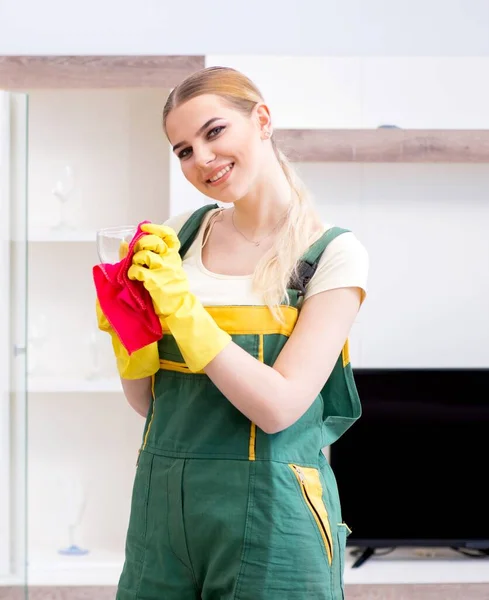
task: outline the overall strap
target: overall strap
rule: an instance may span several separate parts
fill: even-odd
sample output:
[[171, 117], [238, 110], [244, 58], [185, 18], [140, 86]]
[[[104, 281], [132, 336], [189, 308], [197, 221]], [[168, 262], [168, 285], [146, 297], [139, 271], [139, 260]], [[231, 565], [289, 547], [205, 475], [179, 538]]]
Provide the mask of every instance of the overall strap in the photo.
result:
[[308, 248], [299, 261], [296, 277], [292, 279], [288, 287], [290, 291], [295, 291], [298, 298], [305, 295], [307, 285], [315, 273], [320, 259], [328, 244], [341, 234], [349, 232], [350, 230], [337, 227], [332, 227], [325, 232], [317, 241]]
[[179, 253], [183, 260], [183, 258], [193, 242], [199, 230], [205, 216], [210, 210], [218, 208], [218, 204], [208, 204], [198, 209], [190, 215], [190, 216], [179, 231], [178, 236], [181, 246]]

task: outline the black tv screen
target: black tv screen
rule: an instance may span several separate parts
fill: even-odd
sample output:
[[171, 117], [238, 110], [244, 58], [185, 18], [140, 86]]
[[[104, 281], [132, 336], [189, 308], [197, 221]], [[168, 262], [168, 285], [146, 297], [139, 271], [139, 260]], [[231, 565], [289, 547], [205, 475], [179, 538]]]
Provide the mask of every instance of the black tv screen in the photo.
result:
[[362, 417], [330, 448], [330, 462], [337, 478], [344, 520], [352, 530], [347, 545], [373, 548], [397, 546], [451, 546], [475, 548], [489, 548], [489, 494], [487, 490], [489, 466], [489, 369], [356, 369], [354, 374], [363, 409]]

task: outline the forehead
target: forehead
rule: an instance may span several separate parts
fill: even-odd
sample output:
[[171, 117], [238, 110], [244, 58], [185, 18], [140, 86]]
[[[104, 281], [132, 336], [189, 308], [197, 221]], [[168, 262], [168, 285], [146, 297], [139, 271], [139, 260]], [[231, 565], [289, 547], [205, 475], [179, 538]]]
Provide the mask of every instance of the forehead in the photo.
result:
[[183, 139], [187, 140], [195, 135], [199, 129], [210, 119], [218, 117], [227, 118], [234, 117], [241, 114], [224, 99], [216, 95], [206, 94], [194, 98], [180, 105], [172, 110], [169, 114], [166, 121], [166, 130], [171, 143], [177, 143]]

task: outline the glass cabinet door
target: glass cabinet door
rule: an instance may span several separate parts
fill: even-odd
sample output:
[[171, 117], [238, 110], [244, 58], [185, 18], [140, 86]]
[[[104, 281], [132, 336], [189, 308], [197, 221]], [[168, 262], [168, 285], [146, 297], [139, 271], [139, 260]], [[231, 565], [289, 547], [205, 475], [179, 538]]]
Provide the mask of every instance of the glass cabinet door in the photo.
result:
[[1, 139], [0, 174], [0, 334], [0, 599], [16, 600], [41, 588], [52, 595], [58, 587], [106, 586], [109, 591], [116, 586], [124, 562], [124, 548], [136, 462], [145, 422], [127, 403], [122, 392], [109, 336], [97, 329], [92, 268], [98, 260], [95, 241], [97, 229], [119, 224], [134, 224], [147, 219], [160, 223], [168, 216], [170, 167], [168, 145], [161, 131], [161, 109], [169, 91], [156, 89], [77, 90], [26, 89], [24, 94], [0, 93]]
[[27, 273], [27, 147], [28, 95], [0, 92], [0, 328], [0, 594], [0, 598], [27, 598], [27, 521], [26, 517], [27, 429], [26, 341]]

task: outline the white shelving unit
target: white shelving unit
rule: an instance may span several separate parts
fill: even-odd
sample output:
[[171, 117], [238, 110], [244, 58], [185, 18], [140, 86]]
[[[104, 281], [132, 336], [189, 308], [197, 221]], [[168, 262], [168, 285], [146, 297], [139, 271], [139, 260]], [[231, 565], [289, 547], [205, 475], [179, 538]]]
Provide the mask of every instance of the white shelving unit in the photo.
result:
[[[168, 144], [161, 130], [161, 113], [168, 89], [121, 89], [111, 90], [26, 90], [29, 98], [28, 124], [27, 297], [27, 349], [28, 439], [21, 440], [27, 449], [27, 514], [28, 548], [20, 557], [18, 573], [0, 573], [0, 585], [24, 584], [22, 564], [26, 559], [29, 585], [116, 585], [122, 566], [132, 486], [145, 421], [127, 405], [116, 369], [109, 336], [97, 330], [92, 266], [97, 263], [96, 230], [113, 225], [134, 224], [146, 219], [162, 222], [169, 214], [170, 162]], [[60, 205], [53, 192], [69, 166], [74, 177], [74, 192], [63, 208], [65, 227], [60, 227]], [[69, 522], [76, 522], [75, 543], [89, 551], [85, 556], [63, 556], [58, 550], [69, 545]], [[22, 241], [22, 233], [11, 232], [14, 240]], [[13, 535], [22, 538], [21, 526]]]

